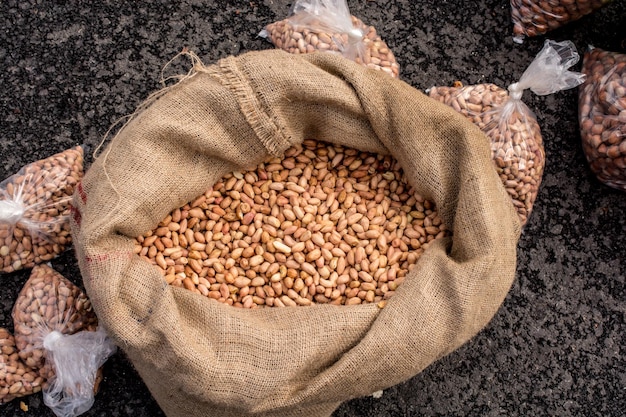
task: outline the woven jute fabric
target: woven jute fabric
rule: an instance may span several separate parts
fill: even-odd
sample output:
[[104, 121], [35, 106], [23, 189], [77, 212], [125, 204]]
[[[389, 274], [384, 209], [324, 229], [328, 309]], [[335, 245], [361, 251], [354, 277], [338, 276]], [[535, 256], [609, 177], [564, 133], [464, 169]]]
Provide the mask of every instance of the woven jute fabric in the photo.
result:
[[[275, 49], [226, 58], [209, 67], [197, 64], [193, 72], [139, 110], [95, 160], [74, 195], [72, 229], [76, 252], [87, 292], [100, 321], [130, 359], [167, 416], [329, 416], [343, 401], [375, 392], [411, 378], [438, 359], [464, 344], [489, 322], [505, 298], [514, 278], [520, 226], [515, 210], [491, 163], [488, 138], [455, 111], [429, 98], [406, 83], [330, 54], [291, 55]], [[183, 289], [169, 286], [156, 268], [133, 253], [134, 238], [154, 228], [172, 210], [202, 194], [228, 172], [247, 169], [309, 138], [395, 156], [418, 193], [435, 202], [444, 224], [453, 232], [451, 237], [438, 240], [428, 248], [383, 310], [375, 304], [352, 306], [325, 305], [247, 310], [234, 308]]]

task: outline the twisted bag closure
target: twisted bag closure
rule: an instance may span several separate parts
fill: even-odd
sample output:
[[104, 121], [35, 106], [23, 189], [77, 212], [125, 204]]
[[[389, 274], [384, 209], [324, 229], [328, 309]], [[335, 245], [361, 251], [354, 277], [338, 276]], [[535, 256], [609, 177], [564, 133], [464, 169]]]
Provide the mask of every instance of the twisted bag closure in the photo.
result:
[[[92, 165], [74, 196], [73, 237], [86, 288], [99, 319], [129, 357], [167, 416], [329, 416], [341, 402], [402, 382], [466, 342], [488, 323], [500, 306], [514, 278], [520, 225], [508, 196], [492, 166], [488, 139], [473, 125], [450, 108], [431, 99], [405, 83], [331, 54], [291, 55], [275, 49], [226, 58], [209, 67], [202, 66], [137, 113]], [[289, 147], [300, 143], [307, 137], [373, 152], [391, 154], [399, 161], [416, 192], [433, 201], [453, 237], [439, 240], [428, 248], [383, 310], [374, 305], [238, 309], [167, 284], [157, 269], [133, 254], [133, 239], [156, 226], [172, 210], [199, 196], [229, 171], [250, 169], [271, 155], [279, 156]]]

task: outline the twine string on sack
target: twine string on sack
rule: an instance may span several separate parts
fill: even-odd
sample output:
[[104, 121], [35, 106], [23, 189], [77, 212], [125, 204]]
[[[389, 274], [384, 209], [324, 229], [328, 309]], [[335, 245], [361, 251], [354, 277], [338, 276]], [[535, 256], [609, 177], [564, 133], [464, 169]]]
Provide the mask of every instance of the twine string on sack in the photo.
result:
[[[130, 122], [139, 114], [160, 98], [182, 82], [191, 78], [199, 72], [204, 70], [205, 66], [197, 55], [185, 47], [166, 63], [161, 69], [159, 82], [162, 86], [162, 88], [152, 93], [142, 102], [137, 107], [131, 114], [125, 115], [119, 118], [108, 128], [100, 142], [92, 154], [94, 161], [97, 157], [100, 150], [104, 145], [111, 133], [123, 120], [124, 122], [120, 128], [115, 134], [111, 140], [112, 143]], [[177, 74], [166, 77], [163, 76], [167, 68], [176, 60], [183, 56], [187, 56], [191, 61], [191, 66], [186, 74]], [[111, 179], [107, 169], [107, 160], [111, 150], [110, 146], [105, 152], [103, 156], [103, 170], [109, 184], [113, 190], [117, 198], [117, 202], [115, 208], [111, 213], [115, 212], [119, 206], [120, 200], [120, 196], [119, 192]], [[166, 85], [169, 80], [177, 80], [173, 85]]]
[[[124, 120], [126, 120], [122, 126], [111, 140], [112, 142], [130, 121], [134, 119], [136, 115], [145, 109], [160, 97], [167, 93], [172, 88], [181, 82], [196, 75], [198, 71], [206, 68], [199, 57], [193, 52], [185, 47], [166, 63], [161, 69], [159, 82], [162, 86], [162, 88], [152, 93], [142, 102], [138, 106], [131, 114], [125, 115], [119, 118], [108, 128], [99, 144], [93, 152], [92, 157], [97, 159], [98, 153], [113, 130]], [[177, 74], [166, 77], [164, 77], [165, 70], [176, 60], [182, 56], [188, 56], [191, 60], [191, 66], [186, 74]], [[176, 83], [169, 86], [166, 85], [169, 80], [176, 80]]]

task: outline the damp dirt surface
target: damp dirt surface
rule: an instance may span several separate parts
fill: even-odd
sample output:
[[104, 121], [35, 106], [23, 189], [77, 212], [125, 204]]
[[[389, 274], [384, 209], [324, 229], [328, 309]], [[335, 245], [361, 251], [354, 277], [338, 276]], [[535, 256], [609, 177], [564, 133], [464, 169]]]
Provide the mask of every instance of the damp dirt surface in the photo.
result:
[[[546, 152], [545, 173], [535, 207], [519, 241], [517, 276], [502, 306], [485, 329], [460, 348], [439, 360], [411, 379], [385, 390], [380, 398], [369, 397], [350, 400], [337, 408], [332, 417], [395, 416], [623, 416], [626, 411], [626, 194], [603, 185], [591, 174], [582, 150], [577, 116], [578, 94], [576, 89], [541, 97], [526, 91], [524, 101], [535, 113], [542, 130]], [[93, 151], [113, 123], [132, 112], [149, 94], [159, 89], [163, 66], [185, 47], [195, 52], [206, 65], [225, 57], [273, 47], [256, 34], [267, 24], [286, 17], [291, 3], [279, 0], [214, 2], [188, 1], [152, 2], [21, 1], [3, 0], [0, 6], [0, 180], [16, 172], [21, 166], [79, 144], [87, 145]], [[509, 1], [498, 0], [418, 2], [373, 0], [348, 2], [351, 12], [376, 28], [397, 56], [402, 80], [423, 91], [434, 85], [490, 83], [505, 87], [517, 80], [547, 39], [574, 41], [581, 56], [589, 45], [626, 53], [626, 1], [616, 0], [592, 14], [541, 37], [528, 39], [522, 44], [513, 43]], [[86, 416], [164, 416], [159, 407], [121, 350], [106, 363], [100, 392]], [[12, 328], [11, 311], [15, 298], [28, 277], [29, 270], [0, 276], [0, 326]], [[0, 406], [1, 416], [53, 416], [38, 393]], [[60, 272], [80, 286], [82, 278], [71, 249], [51, 263]], [[189, 62], [182, 58], [169, 65], [164, 77], [187, 71]]]

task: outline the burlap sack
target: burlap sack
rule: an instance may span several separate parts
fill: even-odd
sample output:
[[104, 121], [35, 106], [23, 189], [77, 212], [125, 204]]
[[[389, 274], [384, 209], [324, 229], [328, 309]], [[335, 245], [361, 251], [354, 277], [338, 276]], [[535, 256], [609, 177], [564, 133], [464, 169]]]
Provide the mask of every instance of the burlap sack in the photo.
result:
[[[275, 49], [228, 58], [206, 68], [199, 64], [191, 74], [135, 115], [90, 168], [74, 198], [73, 237], [86, 288], [100, 321], [127, 354], [167, 416], [328, 416], [345, 400], [366, 395], [409, 379], [474, 336], [494, 316], [514, 278], [520, 224], [510, 200], [492, 166], [488, 139], [472, 124], [450, 108], [427, 97], [405, 83], [331, 54], [292, 55]], [[199, 195], [229, 171], [251, 168], [271, 155], [277, 155], [305, 138], [312, 138], [381, 153], [391, 152], [400, 162], [418, 193], [436, 203], [441, 217], [454, 235], [432, 244], [383, 310], [370, 305], [238, 309], [167, 284], [157, 269], [133, 253], [133, 238], [153, 228], [172, 210]]]

